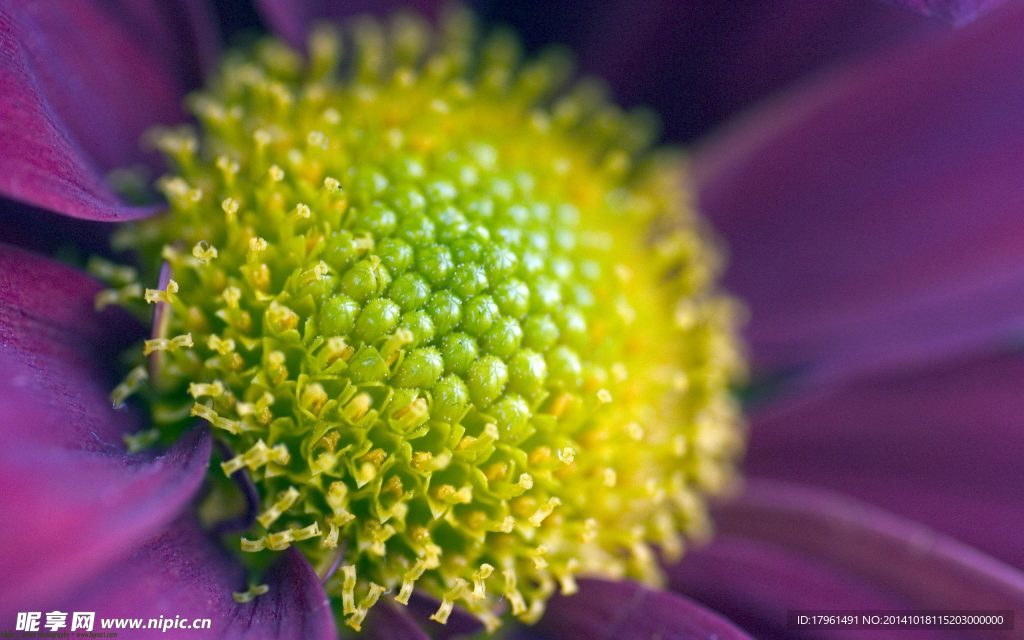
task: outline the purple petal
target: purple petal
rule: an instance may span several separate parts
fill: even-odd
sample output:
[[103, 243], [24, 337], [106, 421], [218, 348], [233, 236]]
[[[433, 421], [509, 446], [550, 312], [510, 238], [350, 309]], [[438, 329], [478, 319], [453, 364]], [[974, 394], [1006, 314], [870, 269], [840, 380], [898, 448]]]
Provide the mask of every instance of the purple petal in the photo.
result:
[[1024, 529], [1024, 504], [1020, 500], [1024, 479], [1020, 460], [1024, 445], [1024, 398], [1019, 385], [1024, 376], [1024, 358], [1020, 354], [988, 357], [860, 379], [831, 389], [793, 398], [754, 414], [747, 468], [753, 474], [828, 488], [852, 495], [935, 527], [1016, 565], [1024, 566], [1024, 549], [1018, 540], [1018, 532]]
[[405, 610], [388, 599], [384, 599], [370, 610], [364, 628], [365, 635], [372, 640], [390, 640], [400, 638], [404, 640], [426, 640], [430, 638]]
[[96, 615], [95, 632], [101, 632], [99, 619], [114, 617], [140, 618], [144, 628], [151, 619], [172, 621], [179, 618], [191, 624], [202, 617], [211, 621], [209, 630], [173, 628], [132, 630], [129, 637], [142, 639], [175, 637], [259, 640], [263, 639], [334, 640], [336, 633], [327, 598], [306, 561], [294, 549], [284, 553], [261, 581], [269, 586], [269, 592], [248, 604], [236, 604], [231, 593], [247, 589], [244, 570], [232, 557], [214, 544], [191, 516], [183, 517], [87, 582], [74, 586], [65, 595], [36, 598], [20, 609], [43, 611], [93, 611]]
[[293, 46], [304, 49], [310, 28], [319, 20], [338, 20], [362, 14], [371, 14], [384, 15], [399, 9], [410, 9], [424, 15], [435, 15], [443, 3], [437, 0], [408, 0], [401, 2], [390, 0], [350, 0], [342, 3], [332, 0], [256, 0], [256, 7], [270, 27]]
[[[158, 457], [129, 456], [122, 453], [12, 445], [0, 455], [0, 486], [5, 497], [5, 512], [9, 522], [0, 535], [0, 572], [19, 585], [14, 601], [57, 592], [66, 585], [91, 574], [124, 552], [125, 548], [162, 527], [188, 504], [206, 472], [210, 443], [208, 432], [202, 429], [182, 439], [173, 449]], [[14, 419], [30, 418], [34, 414], [19, 412]]]
[[884, 0], [890, 3], [926, 15], [937, 17], [957, 25], [964, 25], [1001, 4], [1005, 0]]
[[226, 640], [233, 639], [257, 640], [261, 638], [288, 640], [334, 640], [338, 635], [330, 604], [316, 573], [299, 551], [290, 547], [279, 559], [264, 578], [264, 582], [270, 586], [269, 593], [256, 599], [253, 605], [236, 606], [227, 627], [220, 637]]
[[[209, 632], [188, 629], [188, 637], [200, 638], [215, 637], [214, 630], [224, 628], [235, 607], [231, 593], [245, 588], [245, 576], [241, 566], [211, 542], [193, 518], [185, 515], [128, 551], [122, 550], [116, 562], [84, 582], [70, 582], [63, 584], [63, 593], [46, 593], [29, 599], [17, 610], [58, 611], [93, 611], [96, 615], [94, 632], [101, 632], [99, 619], [105, 617], [140, 617], [145, 625], [149, 618], [173, 618], [177, 615], [192, 621], [196, 618], [211, 618], [215, 628]], [[159, 637], [160, 630], [146, 632], [132, 631], [131, 638]], [[164, 638], [175, 634], [163, 633]]]
[[137, 425], [130, 412], [112, 410], [109, 393], [113, 386], [105, 367], [114, 365], [113, 334], [124, 333], [125, 323], [111, 312], [100, 316], [92, 311], [92, 298], [98, 287], [94, 281], [70, 268], [23, 251], [0, 245], [0, 412], [5, 445], [0, 448], [0, 488], [9, 525], [0, 529], [0, 573], [18, 584], [17, 599], [47, 593], [98, 568], [129, 546], [170, 521], [188, 503], [205, 474], [211, 442], [206, 430], [193, 432], [164, 455], [127, 455], [121, 437]]
[[[840, 574], [834, 568], [816, 558], [757, 540], [719, 534], [708, 547], [690, 551], [681, 563], [669, 568], [671, 588], [695, 599], [718, 612], [759, 638], [792, 638], [794, 632], [788, 628], [787, 611], [835, 609], [856, 610], [895, 610], [908, 608], [907, 602], [888, 591], [884, 586], [873, 584], [856, 575]], [[842, 638], [857, 637], [855, 632], [843, 630]], [[923, 634], [921, 640], [931, 637]]]
[[215, 37], [208, 7], [197, 0], [100, 2], [85, 0], [58, 3], [0, 1], [0, 140], [0, 194], [74, 217], [98, 220], [124, 219], [143, 215], [152, 209], [125, 206], [101, 179], [106, 171], [144, 161], [138, 144], [142, 133], [156, 123], [172, 124], [183, 120], [182, 97], [200, 81], [202, 64], [215, 52]]
[[578, 3], [527, 2], [479, 2], [485, 20], [514, 25], [532, 48], [551, 42], [568, 44], [577, 54], [583, 69], [608, 81], [619, 102], [652, 107], [663, 117], [666, 135], [671, 141], [692, 139], [745, 107], [809, 75], [848, 62], [868, 52], [881, 50], [923, 32], [943, 29], [947, 26], [873, 1], [823, 2], [816, 0], [788, 0], [784, 2], [681, 2], [674, 0], [649, 0], [641, 4], [628, 0], [609, 0], [588, 4], [584, 12]]
[[530, 634], [545, 638], [586, 638], [590, 640], [620, 640], [658, 638], [715, 638], [719, 640], [744, 639], [749, 637], [717, 614], [678, 594], [658, 591], [633, 582], [586, 579], [579, 582], [580, 592], [572, 596], [556, 596], [549, 602], [547, 611], [536, 627], [529, 630]]
[[[730, 540], [741, 539], [795, 553], [831, 569], [835, 581], [845, 590], [858, 585], [869, 585], [912, 608], [932, 609], [1018, 609], [1024, 606], [1024, 574], [976, 550], [910, 521], [835, 494], [789, 484], [765, 481], [752, 481], [741, 498], [719, 508], [716, 518], [721, 535]], [[794, 600], [794, 594], [780, 586], [777, 592], [780, 614], [792, 605], [802, 605], [814, 600]], [[696, 594], [700, 591], [686, 576], [686, 560], [673, 570], [678, 586], [691, 585], [686, 589]], [[823, 608], [845, 608], [844, 602], [829, 602], [822, 593], [818, 600]], [[764, 591], [764, 586], [753, 579], [749, 586], [750, 592]], [[869, 604], [872, 600], [861, 595], [854, 605]], [[736, 566], [722, 565], [719, 572], [736, 571]], [[715, 579], [710, 572], [704, 575], [711, 581]]]
[[1024, 284], [1024, 228], [1020, 214], [1024, 192], [1017, 165], [1024, 152], [1024, 132], [1017, 117], [1024, 109], [1024, 5], [1014, 4], [966, 28], [874, 60], [830, 78], [765, 109], [699, 153], [696, 159], [701, 204], [732, 248], [727, 282], [752, 308], [750, 332], [755, 364], [764, 369], [795, 369], [820, 378], [922, 361], [996, 343], [1024, 327], [1024, 299], [1016, 294]]

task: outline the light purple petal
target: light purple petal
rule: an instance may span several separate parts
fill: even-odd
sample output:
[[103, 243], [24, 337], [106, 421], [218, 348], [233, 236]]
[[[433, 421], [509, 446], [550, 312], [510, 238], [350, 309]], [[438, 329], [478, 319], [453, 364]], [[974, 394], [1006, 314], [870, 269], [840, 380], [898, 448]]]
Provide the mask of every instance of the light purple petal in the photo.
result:
[[18, 2], [2, 0], [0, 8], [0, 194], [74, 217], [98, 220], [119, 220], [143, 215], [153, 209], [132, 207], [122, 204], [102, 180], [108, 170], [144, 161], [138, 141], [145, 130], [156, 124], [173, 124], [183, 120], [182, 103], [185, 94], [200, 82], [201, 67], [216, 50], [210, 9], [198, 0], [101, 2], [89, 0], [62, 2]]
[[965, 28], [850, 69], [767, 107], [701, 151], [695, 159], [702, 205], [732, 249], [727, 283], [752, 309], [750, 332], [755, 363], [761, 370], [792, 370], [820, 379], [934, 359], [994, 344], [1024, 331], [1024, 297], [1017, 295], [1024, 283], [1024, 185], [1017, 166], [1024, 153], [1024, 133], [1018, 118], [1024, 107], [1024, 5], [1014, 3]]
[[676, 0], [648, 0], [640, 4], [630, 0], [608, 0], [586, 4], [522, 0], [518, 2], [481, 2], [476, 4], [486, 22], [513, 25], [532, 49], [552, 42], [568, 45], [577, 56], [582, 70], [607, 80], [620, 104], [653, 107], [663, 118], [666, 137], [671, 141], [690, 140], [758, 100], [797, 81], [927, 31], [948, 29], [947, 25], [872, 1], [824, 2], [817, 0], [789, 0], [782, 2], [680, 2]]
[[400, 638], [406, 640], [429, 640], [430, 636], [426, 634], [409, 613], [386, 597], [370, 610], [364, 625], [364, 632], [367, 638], [374, 640], [391, 640]]
[[279, 35], [296, 47], [304, 49], [310, 28], [319, 20], [340, 20], [347, 17], [363, 14], [385, 15], [399, 9], [409, 9], [424, 15], [435, 15], [443, 3], [437, 0], [408, 0], [401, 2], [390, 0], [352, 0], [341, 2], [330, 0], [256, 0], [257, 8], [269, 26]]
[[[758, 540], [719, 534], [708, 547], [691, 550], [681, 563], [668, 568], [671, 588], [697, 600], [761, 639], [794, 637], [794, 631], [788, 628], [787, 611], [836, 609], [853, 610], [899, 610], [908, 608], [907, 601], [888, 591], [885, 586], [872, 583], [857, 575], [842, 572], [816, 558]], [[854, 639], [860, 632], [844, 630], [836, 637]], [[915, 631], [915, 638], [931, 639], [927, 632]]]
[[837, 490], [923, 522], [1016, 565], [1024, 567], [1024, 548], [1017, 533], [1024, 529], [1024, 467], [1020, 466], [1024, 443], [1024, 394], [1020, 393], [1024, 372], [1024, 355], [1008, 354], [947, 363], [937, 366], [869, 377], [779, 402], [753, 414], [747, 469], [753, 474]]
[[[720, 507], [716, 515], [719, 532], [730, 539], [743, 539], [793, 552], [832, 568], [836, 581], [845, 582], [852, 578], [883, 589], [912, 608], [927, 609], [1019, 609], [1024, 607], [1024, 574], [976, 550], [918, 524], [870, 506], [827, 492], [783, 483], [753, 480], [740, 499]], [[784, 610], [788, 594], [780, 589], [779, 607]], [[674, 571], [685, 574], [686, 560]], [[843, 608], [843, 603], [836, 602], [831, 608]], [[752, 583], [752, 591], [764, 588]]]
[[45, 594], [98, 568], [175, 517], [195, 493], [205, 473], [210, 451], [210, 438], [205, 430], [195, 431], [163, 455], [127, 455], [121, 436], [138, 425], [129, 412], [112, 410], [108, 394], [114, 385], [109, 376], [116, 352], [113, 336], [125, 333], [125, 319], [109, 312], [101, 316], [92, 311], [92, 298], [98, 287], [94, 281], [70, 268], [23, 251], [0, 245], [0, 411], [4, 445], [0, 449], [0, 486], [7, 525], [0, 528], [0, 573], [19, 585], [10, 598]]
[[95, 631], [101, 632], [99, 619], [114, 617], [139, 618], [144, 627], [152, 619], [174, 620], [178, 617], [190, 624], [203, 617], [210, 620], [210, 629], [142, 629], [120, 634], [134, 639], [169, 638], [272, 640], [334, 640], [336, 633], [326, 596], [308, 564], [295, 549], [283, 553], [262, 580], [271, 589], [252, 603], [237, 604], [231, 594], [248, 588], [244, 570], [232, 557], [214, 544], [191, 516], [183, 516], [151, 539], [141, 544], [89, 581], [70, 587], [65, 594], [37, 598], [27, 603], [21, 610], [55, 611], [94, 611], [97, 619]]
[[572, 596], [556, 596], [549, 602], [546, 613], [536, 626], [527, 631], [533, 637], [558, 639], [565, 638], [586, 638], [590, 640], [622, 640], [660, 638], [716, 638], [720, 640], [744, 639], [749, 637], [722, 617], [685, 597], [672, 593], [655, 590], [633, 582], [586, 579], [579, 581], [580, 592]]
[[890, 3], [922, 14], [936, 17], [958, 25], [966, 24], [1003, 3], [1004, 0], [884, 0]]

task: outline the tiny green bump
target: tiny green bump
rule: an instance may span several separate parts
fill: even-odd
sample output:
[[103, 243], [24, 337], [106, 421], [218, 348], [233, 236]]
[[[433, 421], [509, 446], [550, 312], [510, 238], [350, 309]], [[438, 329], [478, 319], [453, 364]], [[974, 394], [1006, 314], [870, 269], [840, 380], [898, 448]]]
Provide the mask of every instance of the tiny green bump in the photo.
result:
[[510, 388], [520, 393], [527, 398], [533, 398], [543, 389], [547, 376], [547, 364], [541, 354], [527, 349], [521, 349], [509, 361]]
[[429, 216], [422, 214], [414, 214], [406, 213], [401, 223], [397, 232], [399, 236], [414, 247], [425, 247], [435, 242], [436, 226]]
[[[525, 227], [529, 222], [531, 217], [531, 213], [530, 209], [522, 205], [516, 204], [507, 208], [504, 215], [505, 220], [512, 223], [512, 226], [519, 228]], [[539, 218], [542, 222], [544, 218]]]
[[428, 389], [434, 386], [440, 378], [444, 370], [444, 361], [437, 349], [427, 347], [415, 350], [406, 355], [397, 373], [392, 380], [393, 384], [399, 387], [420, 388]]
[[[416, 157], [398, 155], [389, 164], [392, 173], [396, 179], [409, 183], [422, 181], [426, 176], [426, 170], [422, 162]], [[400, 193], [405, 193], [407, 199], [404, 203], [404, 210], [419, 212], [427, 205], [420, 190], [407, 184], [403, 188], [401, 184], [396, 190]]]
[[565, 202], [559, 205], [556, 209], [557, 219], [559, 223], [568, 227], [576, 226], [580, 223], [581, 215], [579, 208], [571, 203]]
[[507, 224], [496, 227], [494, 231], [494, 236], [500, 241], [505, 244], [519, 248], [524, 245], [524, 231], [516, 226], [510, 224]]
[[452, 254], [455, 261], [460, 264], [465, 264], [479, 261], [483, 252], [482, 241], [478, 238], [467, 235], [456, 239], [451, 242]]
[[407, 330], [413, 337], [411, 344], [415, 346], [427, 343], [432, 342], [437, 332], [435, 325], [430, 315], [424, 311], [414, 311], [403, 314], [400, 323], [400, 328]]
[[454, 243], [460, 238], [465, 236], [469, 227], [469, 223], [464, 215], [459, 211], [451, 207], [445, 207], [436, 214], [437, 224], [437, 236], [439, 241], [445, 243]]
[[524, 346], [541, 353], [545, 352], [558, 342], [560, 333], [557, 325], [549, 315], [531, 315], [524, 324]]
[[488, 283], [486, 273], [483, 267], [475, 263], [470, 262], [459, 265], [455, 268], [451, 278], [451, 286], [453, 291], [464, 298], [469, 298], [487, 289]]
[[467, 380], [471, 396], [478, 408], [485, 409], [502, 393], [508, 380], [508, 372], [507, 367], [501, 359], [494, 356], [484, 356], [472, 363], [469, 369]]
[[579, 269], [579, 273], [587, 282], [592, 283], [599, 281], [603, 272], [600, 262], [592, 259], [585, 259], [580, 262]]
[[550, 373], [550, 379], [560, 384], [563, 388], [574, 389], [580, 386], [582, 382], [583, 367], [577, 353], [567, 346], [558, 346], [547, 354], [547, 367]]
[[590, 287], [579, 284], [573, 284], [570, 288], [568, 298], [573, 304], [581, 309], [590, 309], [594, 307], [597, 302]]
[[559, 324], [560, 334], [565, 342], [575, 348], [580, 349], [584, 349], [588, 342], [588, 329], [586, 320], [580, 311], [572, 307], [564, 307], [556, 313], [556, 322]]
[[297, 297], [311, 296], [317, 304], [322, 304], [338, 289], [338, 278], [332, 274], [328, 273], [322, 276], [297, 278], [299, 281], [293, 294]]
[[405, 311], [417, 310], [426, 303], [431, 293], [430, 287], [418, 273], [407, 273], [400, 276], [393, 281], [388, 291], [389, 297]]
[[475, 336], [479, 336], [486, 332], [500, 315], [498, 307], [491, 297], [487, 295], [480, 295], [470, 300], [463, 305], [463, 317], [461, 328], [468, 333]]
[[401, 308], [391, 300], [386, 298], [375, 298], [366, 304], [357, 318], [352, 334], [359, 340], [369, 343], [376, 341], [392, 331], [396, 328], [401, 316]]
[[356, 165], [351, 168], [353, 175], [351, 180], [352, 186], [352, 191], [360, 194], [364, 194], [366, 198], [374, 198], [383, 194], [389, 184], [387, 177], [381, 172], [370, 166], [360, 166]]
[[339, 272], [345, 271], [358, 259], [359, 253], [354, 241], [355, 239], [352, 233], [348, 231], [339, 231], [331, 234], [327, 241], [323, 255], [323, 259], [332, 267]]
[[416, 250], [416, 262], [419, 273], [434, 286], [443, 286], [454, 267], [453, 261], [450, 250], [446, 246], [440, 245], [431, 245]]
[[545, 267], [545, 259], [543, 254], [533, 249], [527, 249], [522, 252], [519, 263], [519, 273], [526, 279], [532, 282], [534, 297], [540, 295], [540, 285], [545, 282], [537, 277], [543, 272]]
[[577, 247], [577, 241], [575, 235], [564, 229], [560, 229], [555, 232], [553, 237], [556, 247], [560, 250], [566, 252], [571, 252]]
[[468, 201], [464, 205], [468, 215], [477, 220], [488, 220], [494, 216], [495, 206], [494, 201], [488, 197], [478, 196]]
[[356, 216], [356, 221], [353, 228], [358, 231], [364, 231], [372, 234], [378, 238], [384, 238], [395, 232], [398, 224], [398, 217], [395, 211], [378, 202], [374, 202], [369, 205]]
[[457, 375], [448, 375], [441, 379], [434, 387], [432, 391], [433, 396], [432, 415], [439, 420], [454, 423], [461, 419], [469, 408], [470, 402], [470, 395], [468, 387]]
[[386, 285], [386, 278], [382, 274], [381, 266], [375, 266], [371, 260], [365, 259], [360, 261], [346, 271], [341, 281], [341, 290], [350, 297], [361, 303], [365, 302], [373, 296], [378, 295]]
[[469, 335], [462, 333], [453, 333], [444, 337], [442, 344], [442, 352], [447, 371], [462, 375], [468, 372], [469, 368], [478, 358], [479, 350], [476, 341]]
[[514, 394], [508, 394], [489, 408], [489, 413], [494, 416], [499, 427], [502, 441], [514, 444], [518, 444], [530, 435], [533, 431], [529, 424], [531, 413], [528, 405], [524, 399]]
[[549, 261], [548, 270], [554, 277], [558, 281], [566, 283], [571, 283], [575, 274], [575, 269], [573, 263], [563, 257], [557, 257]]
[[321, 334], [327, 336], [344, 336], [351, 333], [359, 316], [361, 309], [360, 305], [344, 294], [338, 294], [333, 296], [325, 302], [321, 309], [319, 317]]
[[497, 320], [481, 338], [481, 345], [484, 351], [501, 358], [507, 358], [513, 355], [519, 348], [523, 338], [523, 332], [521, 326], [514, 318], [503, 316]]
[[515, 189], [512, 183], [508, 180], [500, 176], [495, 176], [489, 181], [488, 188], [491, 194], [498, 200], [502, 202], [507, 203], [511, 201], [515, 195]]
[[512, 278], [504, 281], [493, 288], [493, 296], [500, 310], [504, 314], [514, 318], [519, 319], [526, 315], [530, 307], [530, 291], [528, 285], [520, 280]]
[[[421, 214], [426, 209], [427, 201], [423, 194], [416, 188], [410, 185], [398, 185], [391, 197], [391, 201], [396, 208], [406, 213], [406, 220], [417, 220], [410, 226], [402, 225], [405, 229], [419, 230], [426, 225], [430, 228], [430, 236], [433, 232], [433, 223], [428, 218], [415, 216]], [[429, 243], [429, 238], [423, 240]]]
[[462, 321], [462, 300], [455, 294], [447, 290], [434, 292], [427, 304], [426, 310], [430, 315], [438, 332], [443, 335], [449, 333], [460, 325]]
[[561, 286], [557, 281], [547, 277], [541, 276], [533, 278], [533, 294], [531, 298], [532, 309], [537, 312], [544, 312], [549, 313], [556, 312], [560, 309], [562, 301]]
[[380, 257], [385, 267], [393, 274], [402, 274], [412, 266], [415, 256], [413, 249], [409, 244], [402, 240], [397, 238], [386, 238], [379, 243], [377, 250]]

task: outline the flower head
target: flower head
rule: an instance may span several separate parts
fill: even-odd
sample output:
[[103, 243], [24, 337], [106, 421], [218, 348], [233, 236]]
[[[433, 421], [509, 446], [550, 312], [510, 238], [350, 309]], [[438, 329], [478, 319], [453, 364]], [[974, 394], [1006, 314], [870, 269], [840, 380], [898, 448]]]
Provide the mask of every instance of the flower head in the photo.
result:
[[[650, 150], [650, 128], [643, 114], [626, 114], [601, 99], [587, 80], [566, 88], [567, 64], [560, 56], [522, 62], [515, 40], [500, 34], [478, 43], [468, 13], [453, 13], [434, 34], [423, 21], [403, 14], [388, 22], [363, 21], [351, 31], [352, 54], [342, 67], [338, 33], [320, 29], [309, 40], [309, 61], [271, 39], [229, 58], [212, 87], [190, 99], [200, 129], [163, 130], [152, 136], [176, 172], [158, 182], [171, 208], [166, 214], [121, 229], [114, 242], [141, 255], [143, 275], [101, 294], [101, 301], [140, 299], [157, 306], [153, 334], [137, 352], [137, 365], [115, 392], [115, 403], [139, 391], [149, 402], [153, 426], [131, 442], [172, 441], [198, 416], [234, 451], [213, 473], [251, 475], [264, 506], [251, 531], [235, 543], [248, 555], [295, 547], [324, 572], [344, 560], [329, 589], [356, 630], [384, 591], [406, 604], [415, 587], [442, 600], [433, 618], [444, 623], [456, 603], [496, 628], [498, 601], [505, 599], [516, 617], [536, 621], [557, 585], [572, 594], [579, 574], [659, 580], [656, 548], [678, 558], [684, 532], [700, 536], [707, 528], [703, 495], [728, 486], [742, 441], [729, 388], [741, 367], [733, 336], [734, 304], [715, 290], [718, 261], [677, 179], [678, 159]], [[161, 287], [144, 289], [165, 262]]]

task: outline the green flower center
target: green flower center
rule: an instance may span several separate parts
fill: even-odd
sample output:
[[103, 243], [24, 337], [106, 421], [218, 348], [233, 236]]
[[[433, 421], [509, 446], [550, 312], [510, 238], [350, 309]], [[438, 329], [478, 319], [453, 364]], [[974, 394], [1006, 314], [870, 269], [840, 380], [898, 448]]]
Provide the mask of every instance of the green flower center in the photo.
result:
[[[211, 87], [189, 99], [199, 127], [160, 132], [155, 138], [176, 172], [158, 182], [170, 205], [165, 215], [125, 228], [117, 240], [152, 268], [166, 261], [171, 276], [142, 297], [159, 307], [154, 335], [138, 352], [138, 366], [114, 392], [116, 403], [138, 390], [155, 428], [131, 438], [134, 446], [171, 441], [201, 417], [233, 451], [210, 471], [215, 487], [245, 469], [264, 500], [256, 525], [233, 544], [257, 570], [278, 551], [294, 545], [322, 572], [340, 555], [343, 567], [326, 584], [350, 626], [358, 629], [367, 611], [386, 592], [404, 604], [415, 588], [442, 600], [434, 619], [443, 622], [460, 605], [495, 629], [502, 598], [513, 616], [534, 621], [555, 589], [572, 594], [578, 574], [658, 580], [657, 553], [679, 556], [684, 535], [699, 536], [708, 528], [703, 496], [728, 486], [742, 443], [737, 408], [727, 389], [742, 367], [733, 334], [734, 303], [714, 288], [719, 263], [683, 188], [680, 159], [650, 150], [649, 119], [609, 106], [591, 81], [564, 86], [572, 68], [558, 55], [522, 62], [514, 39], [501, 34], [478, 42], [469, 16], [454, 13], [435, 32], [414, 17], [357, 23], [345, 40], [326, 30], [314, 32], [306, 59], [272, 39], [229, 57]], [[137, 283], [101, 295], [105, 301], [125, 301], [143, 293]], [[204, 513], [228, 511], [217, 490]], [[266, 590], [262, 585], [235, 597], [246, 601]]]

